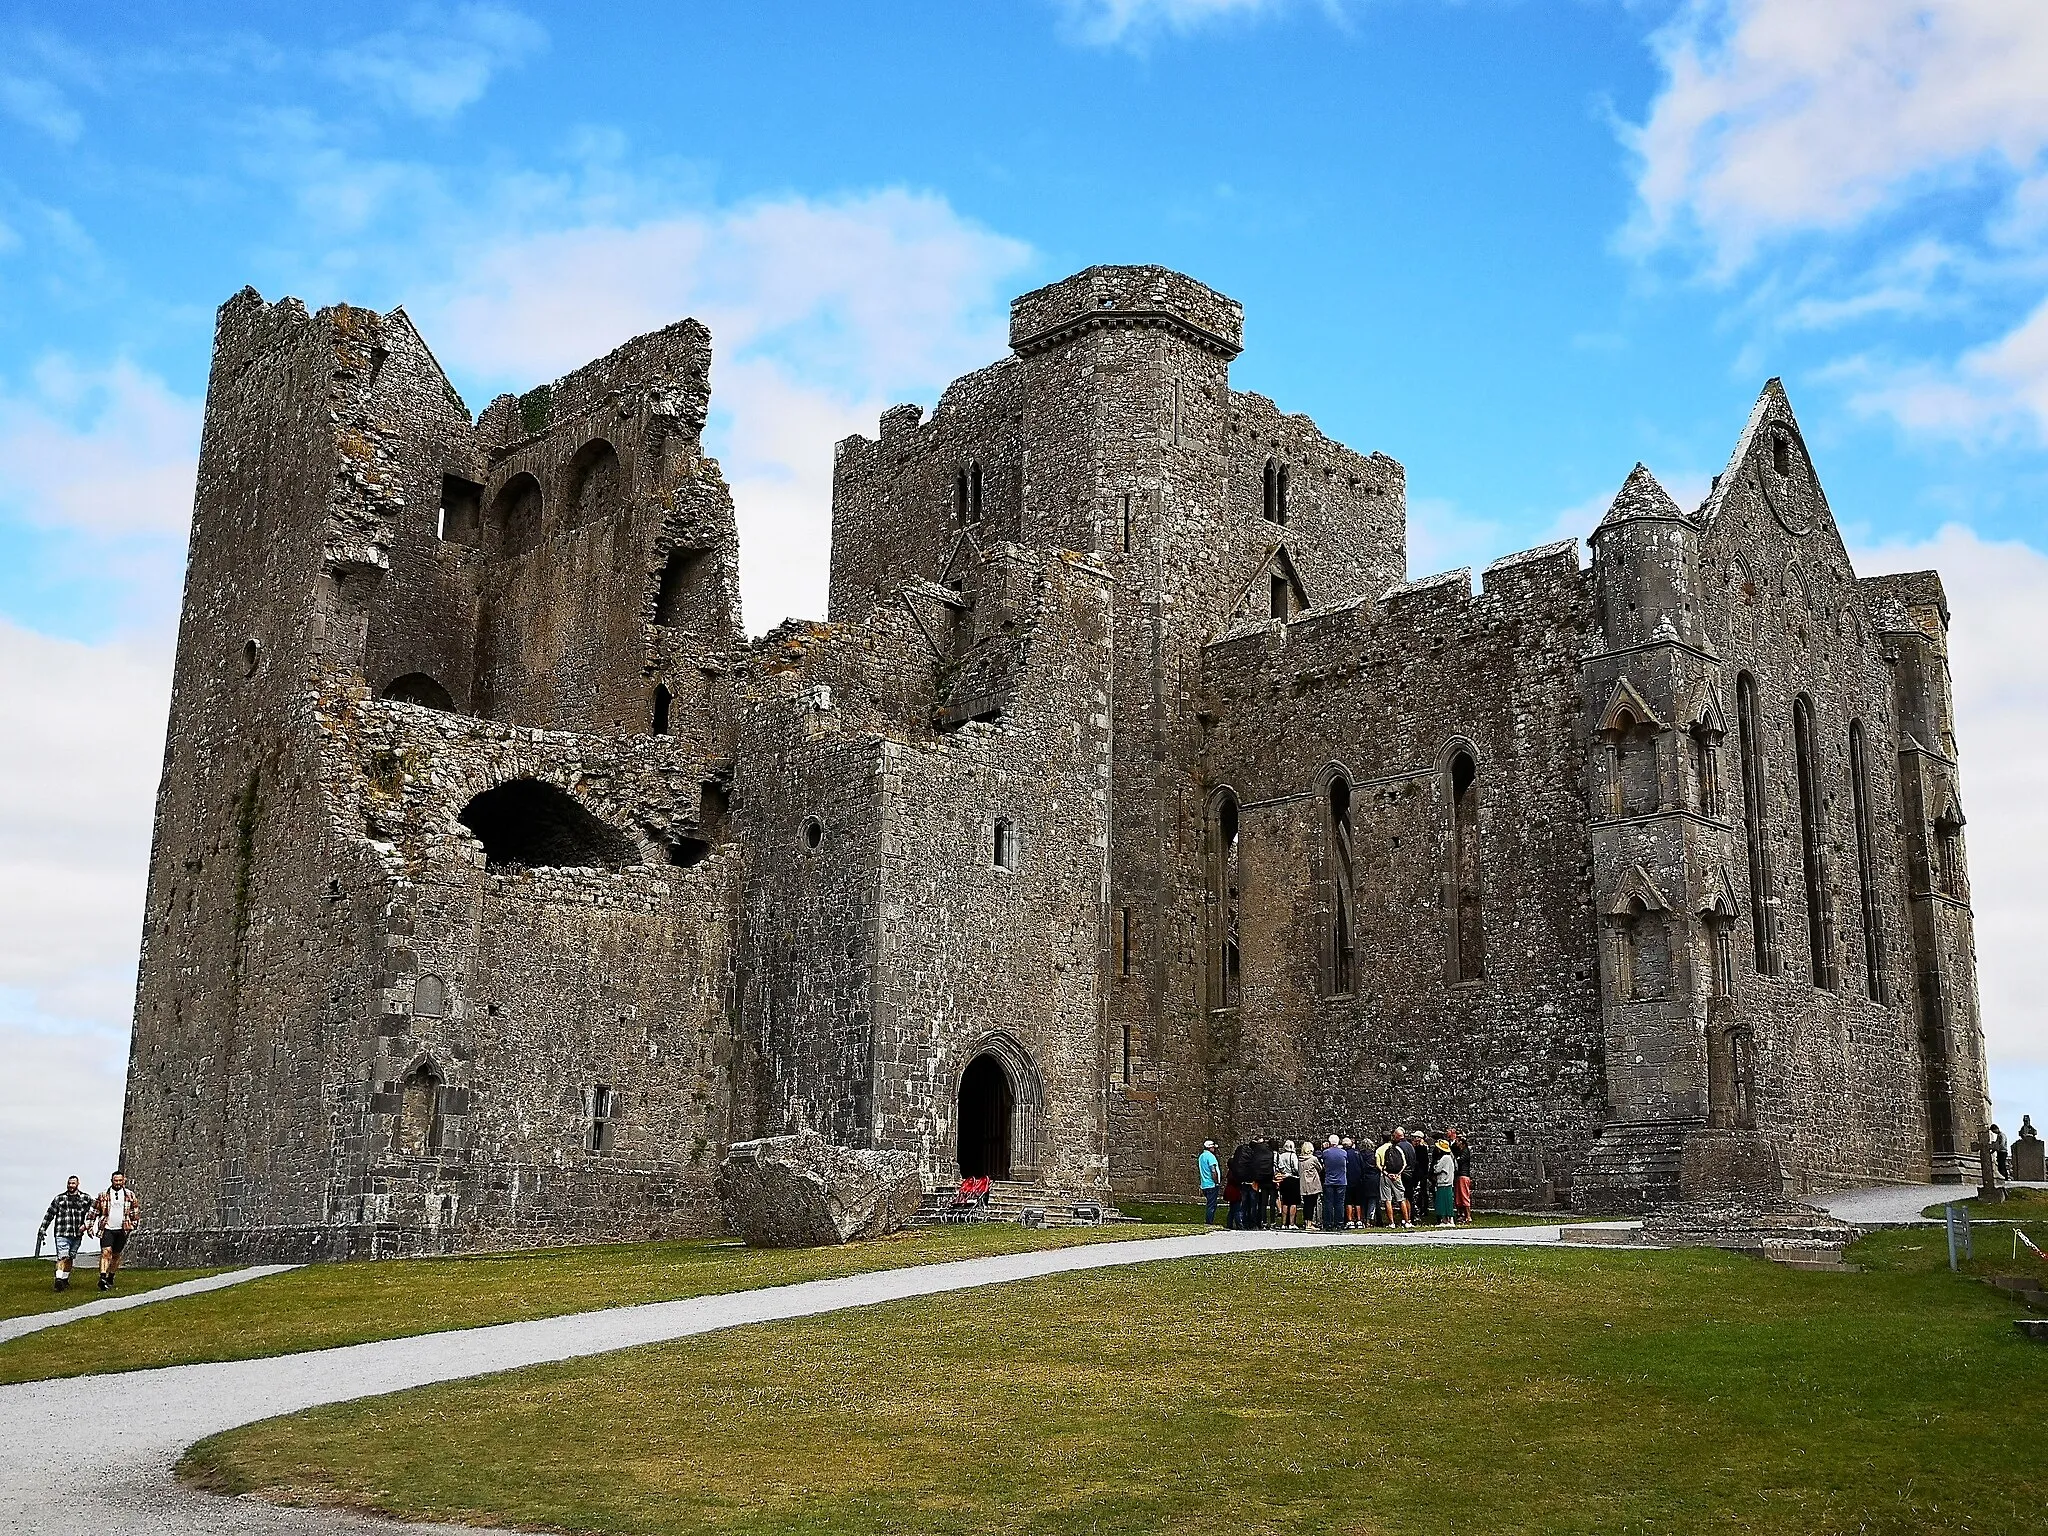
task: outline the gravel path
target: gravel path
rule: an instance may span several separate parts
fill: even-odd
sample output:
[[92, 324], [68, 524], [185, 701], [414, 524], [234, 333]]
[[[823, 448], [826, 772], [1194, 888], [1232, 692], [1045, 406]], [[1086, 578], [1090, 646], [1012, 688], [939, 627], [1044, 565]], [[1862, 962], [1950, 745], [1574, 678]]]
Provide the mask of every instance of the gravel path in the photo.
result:
[[213, 1363], [0, 1387], [0, 1528], [10, 1532], [95, 1532], [110, 1536], [281, 1536], [285, 1533], [393, 1532], [388, 1523], [193, 1493], [175, 1482], [169, 1471], [186, 1446], [217, 1431], [302, 1409], [464, 1377], [743, 1326], [1054, 1274], [1199, 1256], [1336, 1246], [1531, 1245], [1559, 1243], [1555, 1225], [1396, 1234], [1209, 1233], [989, 1257], [399, 1339], [257, 1360]]
[[[1923, 1184], [1852, 1189], [1807, 1196], [1805, 1202], [1841, 1220], [1864, 1226], [1919, 1223], [1929, 1220], [1920, 1214], [1925, 1208], [1945, 1200], [1967, 1200], [1977, 1193], [1975, 1185], [1928, 1185]], [[2015, 1183], [2011, 1188], [2040, 1188], [2048, 1186]], [[1987, 1213], [1980, 1210], [1975, 1219], [1990, 1219]]]
[[[0, 1343], [31, 1333], [80, 1320], [173, 1298], [206, 1292], [285, 1272], [296, 1265], [269, 1265], [250, 1267], [125, 1295], [117, 1290], [92, 1302], [82, 1302], [66, 1309], [0, 1320]], [[97, 1269], [79, 1267], [72, 1284], [96, 1283]]]

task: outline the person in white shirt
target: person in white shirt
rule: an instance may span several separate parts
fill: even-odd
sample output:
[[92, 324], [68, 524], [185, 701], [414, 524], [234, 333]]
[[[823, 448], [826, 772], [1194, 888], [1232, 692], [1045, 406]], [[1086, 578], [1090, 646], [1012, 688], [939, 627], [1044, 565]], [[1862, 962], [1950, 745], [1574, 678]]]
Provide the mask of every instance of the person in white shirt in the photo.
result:
[[100, 1244], [99, 1290], [112, 1290], [128, 1236], [140, 1224], [142, 1204], [129, 1187], [123, 1172], [117, 1169], [111, 1176], [109, 1188], [98, 1196], [94, 1203]]

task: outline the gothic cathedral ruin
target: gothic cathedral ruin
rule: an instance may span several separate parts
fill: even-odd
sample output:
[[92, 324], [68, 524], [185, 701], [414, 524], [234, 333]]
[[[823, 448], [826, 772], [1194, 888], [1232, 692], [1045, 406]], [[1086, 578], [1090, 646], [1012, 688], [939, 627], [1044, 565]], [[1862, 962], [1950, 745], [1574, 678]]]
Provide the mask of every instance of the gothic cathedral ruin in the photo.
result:
[[1241, 307], [1161, 267], [1095, 267], [1015, 301], [1009, 355], [835, 449], [828, 620], [740, 631], [734, 512], [717, 464], [703, 455], [711, 338], [687, 319], [472, 419], [406, 315], [233, 297], [219, 313], [150, 880], [122, 1150], [152, 1205], [155, 1252], [185, 1262], [419, 1252], [714, 1231], [713, 1172], [728, 1142], [805, 1126], [850, 1146], [916, 1150], [936, 1186], [982, 1172], [1060, 1200], [1185, 1190], [1201, 1139], [1457, 1122], [1493, 1204], [1631, 1208], [1696, 1191], [1958, 1178], [1988, 1112], [1940, 580], [1855, 576], [1783, 389], [1769, 383], [1705, 504], [1685, 511], [1638, 465], [1580, 556], [1575, 541], [1408, 581], [1404, 470], [1230, 385]]

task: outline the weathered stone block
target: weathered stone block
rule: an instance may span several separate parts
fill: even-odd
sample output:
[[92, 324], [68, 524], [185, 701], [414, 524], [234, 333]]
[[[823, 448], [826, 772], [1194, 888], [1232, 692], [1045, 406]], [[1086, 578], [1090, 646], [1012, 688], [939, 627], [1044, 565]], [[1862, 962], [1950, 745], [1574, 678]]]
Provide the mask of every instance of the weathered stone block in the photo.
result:
[[1750, 1194], [1776, 1197], [1787, 1193], [1787, 1180], [1778, 1146], [1768, 1137], [1752, 1131], [1712, 1129], [1694, 1131], [1685, 1138], [1680, 1157], [1680, 1192], [1683, 1199], [1692, 1200], [1712, 1195]]
[[836, 1146], [812, 1131], [733, 1144], [719, 1169], [715, 1185], [727, 1229], [753, 1246], [782, 1247], [834, 1244], [881, 1236], [901, 1228], [919, 1208], [927, 1192], [917, 1152], [875, 1152]]

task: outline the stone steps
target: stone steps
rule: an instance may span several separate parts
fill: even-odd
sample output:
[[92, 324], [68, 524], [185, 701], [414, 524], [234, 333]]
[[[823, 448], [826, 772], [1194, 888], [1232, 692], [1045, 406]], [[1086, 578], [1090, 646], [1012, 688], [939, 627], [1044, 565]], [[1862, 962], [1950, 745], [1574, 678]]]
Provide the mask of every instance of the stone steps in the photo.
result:
[[1574, 1204], [1588, 1213], [1633, 1212], [1679, 1199], [1682, 1155], [1685, 1135], [1700, 1126], [1698, 1121], [1617, 1121], [1606, 1125], [1589, 1150], [1586, 1162], [1573, 1188]]
[[[966, 1219], [973, 1221], [1023, 1223], [1027, 1212], [1042, 1212], [1042, 1226], [1094, 1225], [1073, 1216], [1073, 1207], [1094, 1204], [1101, 1209], [1101, 1224], [1131, 1223], [1136, 1219], [1121, 1215], [1112, 1204], [1091, 1196], [1074, 1196], [1040, 1185], [1009, 1181], [993, 1181], [987, 1202]], [[951, 1206], [956, 1191], [950, 1187], [931, 1192], [908, 1226], [921, 1227], [942, 1224]]]

